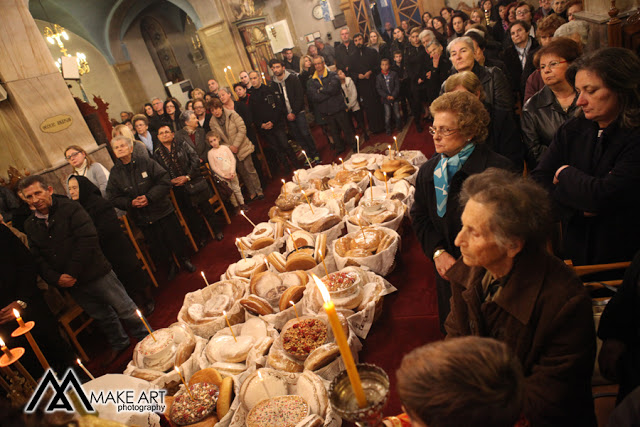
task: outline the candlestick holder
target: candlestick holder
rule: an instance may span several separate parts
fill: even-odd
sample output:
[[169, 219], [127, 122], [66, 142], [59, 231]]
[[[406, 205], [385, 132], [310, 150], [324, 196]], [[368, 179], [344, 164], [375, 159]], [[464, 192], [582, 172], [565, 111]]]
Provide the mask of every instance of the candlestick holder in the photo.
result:
[[28, 321], [21, 325], [11, 333], [11, 337], [15, 338], [24, 335], [29, 343], [44, 371], [50, 368], [50, 366], [44, 355], [33, 337], [30, 331], [35, 327], [35, 321]]
[[383, 411], [388, 399], [390, 385], [388, 375], [378, 366], [371, 364], [362, 363], [356, 365], [367, 400], [368, 406], [364, 408], [359, 407], [346, 370], [341, 372], [332, 382], [329, 389], [329, 399], [332, 407], [337, 414], [344, 420], [352, 422], [361, 427], [375, 427], [380, 426], [383, 418]]

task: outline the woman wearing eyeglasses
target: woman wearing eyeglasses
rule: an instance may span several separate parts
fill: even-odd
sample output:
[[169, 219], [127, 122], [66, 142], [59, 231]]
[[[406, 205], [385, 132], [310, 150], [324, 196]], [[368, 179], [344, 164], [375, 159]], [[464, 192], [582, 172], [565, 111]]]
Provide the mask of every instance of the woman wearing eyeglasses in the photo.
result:
[[510, 160], [490, 150], [484, 143], [488, 135], [489, 115], [482, 103], [477, 97], [467, 92], [457, 91], [443, 94], [431, 104], [430, 109], [434, 118], [433, 126], [428, 130], [433, 137], [436, 154], [420, 168], [416, 183], [415, 201], [411, 211], [412, 225], [425, 254], [435, 262], [438, 307], [441, 329], [444, 334], [444, 322], [449, 312], [449, 300], [451, 296], [451, 289], [447, 277], [447, 271], [461, 255], [454, 241], [461, 228], [461, 210], [458, 199], [458, 195], [464, 181], [470, 176], [481, 172], [490, 167], [513, 170], [513, 165]]
[[89, 156], [84, 149], [76, 145], [71, 145], [65, 149], [65, 158], [72, 167], [73, 171], [70, 175], [75, 175], [84, 176], [100, 189], [101, 194], [105, 197], [106, 193], [106, 188], [109, 177], [109, 171], [101, 164], [93, 161]]
[[534, 57], [534, 63], [539, 70], [545, 86], [525, 103], [521, 117], [521, 124], [523, 139], [528, 149], [527, 161], [531, 170], [536, 166], [549, 146], [555, 133], [562, 123], [574, 116], [579, 108], [576, 104], [577, 95], [573, 87], [567, 80], [565, 74], [572, 62], [580, 56], [581, 47], [574, 41], [567, 38], [559, 38], [553, 40], [547, 45], [539, 50]]

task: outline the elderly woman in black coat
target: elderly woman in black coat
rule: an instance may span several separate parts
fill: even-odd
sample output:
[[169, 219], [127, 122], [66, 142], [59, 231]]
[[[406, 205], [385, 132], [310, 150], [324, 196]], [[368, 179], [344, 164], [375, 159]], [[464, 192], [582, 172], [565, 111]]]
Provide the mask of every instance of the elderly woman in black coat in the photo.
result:
[[558, 130], [536, 169], [531, 174], [532, 178], [547, 188], [558, 210], [562, 224], [563, 254], [577, 265], [630, 261], [640, 245], [640, 223], [638, 219], [640, 200], [637, 196], [640, 183], [640, 60], [632, 51], [621, 48], [603, 48], [584, 56], [575, 61], [567, 71], [567, 78], [578, 94], [576, 105], [582, 108], [582, 114], [565, 122]]
[[513, 168], [512, 163], [506, 158], [490, 150], [484, 143], [488, 135], [489, 115], [480, 100], [470, 93], [459, 91], [444, 94], [435, 100], [430, 107], [434, 119], [433, 124], [429, 131], [433, 136], [435, 148], [437, 154], [421, 167], [417, 176], [415, 200], [411, 210], [413, 227], [425, 253], [435, 264], [439, 316], [441, 327], [444, 333], [444, 322], [449, 312], [449, 302], [451, 291], [447, 276], [447, 271], [461, 254], [453, 242], [461, 227], [460, 217], [461, 210], [458, 200], [458, 194], [464, 181], [470, 176], [481, 172], [490, 167], [509, 169]]
[[148, 277], [142, 270], [133, 248], [120, 227], [120, 223], [113, 204], [102, 197], [99, 189], [89, 180], [83, 176], [71, 175], [68, 180], [69, 197], [82, 205], [91, 218], [97, 231], [100, 245], [104, 255], [111, 264], [114, 271], [131, 297], [147, 316], [154, 310], [155, 304], [152, 296]]

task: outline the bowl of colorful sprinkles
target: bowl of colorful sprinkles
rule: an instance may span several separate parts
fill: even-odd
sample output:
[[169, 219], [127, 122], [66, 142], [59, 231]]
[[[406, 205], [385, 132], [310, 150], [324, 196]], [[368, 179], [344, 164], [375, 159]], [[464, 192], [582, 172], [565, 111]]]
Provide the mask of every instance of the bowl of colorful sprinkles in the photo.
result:
[[183, 426], [197, 423], [214, 414], [216, 410], [216, 405], [219, 393], [219, 387], [210, 383], [203, 382], [194, 384], [189, 387], [189, 391], [177, 396], [173, 401], [170, 412], [170, 418], [173, 423]]
[[310, 411], [309, 405], [302, 396], [294, 395], [285, 395], [263, 400], [256, 405], [248, 414], [246, 418], [246, 427], [293, 427], [309, 415]]
[[301, 318], [300, 320], [291, 324], [288, 328], [283, 328], [282, 335], [282, 342], [284, 351], [290, 356], [299, 360], [305, 360], [312, 351], [326, 342], [328, 337], [328, 328], [326, 323], [320, 319], [316, 318]]

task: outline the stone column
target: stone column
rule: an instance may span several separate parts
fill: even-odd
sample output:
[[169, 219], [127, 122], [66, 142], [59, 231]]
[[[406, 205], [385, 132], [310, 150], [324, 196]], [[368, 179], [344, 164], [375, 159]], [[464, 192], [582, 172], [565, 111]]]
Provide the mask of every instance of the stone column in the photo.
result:
[[4, 174], [11, 164], [21, 170], [26, 169], [32, 173], [40, 172], [66, 163], [63, 151], [70, 144], [80, 145], [88, 151], [96, 151], [96, 143], [78, 109], [74, 100], [54, 62], [45, 41], [28, 9], [27, 3], [23, 0], [0, 0], [0, 66], [0, 79], [8, 95], [8, 100], [0, 102], [0, 173]]

